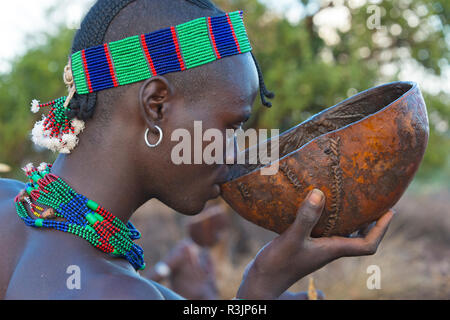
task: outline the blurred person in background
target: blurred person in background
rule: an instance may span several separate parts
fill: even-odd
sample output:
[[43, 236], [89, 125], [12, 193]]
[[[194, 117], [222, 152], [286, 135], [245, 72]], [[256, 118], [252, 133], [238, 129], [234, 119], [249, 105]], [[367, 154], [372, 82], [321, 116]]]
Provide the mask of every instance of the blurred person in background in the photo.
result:
[[[223, 267], [233, 269], [227, 248], [229, 244], [227, 233], [230, 227], [230, 219], [224, 203], [210, 201], [202, 212], [195, 216], [187, 219], [186, 227], [188, 236], [177, 243], [163, 259], [155, 264], [146, 276], [154, 281], [161, 282], [168, 280], [170, 288], [187, 299], [202, 300], [221, 299], [221, 294], [218, 286], [219, 282], [228, 283], [227, 275], [220, 272]], [[321, 290], [316, 290], [312, 284], [310, 289], [316, 292], [299, 292], [288, 297], [286, 299], [301, 300], [308, 300], [312, 296], [322, 301], [325, 297]]]
[[169, 280], [170, 288], [182, 296], [188, 299], [219, 299], [220, 297], [217, 286], [217, 277], [215, 267], [220, 261], [215, 261], [210, 252], [215, 247], [223, 240], [224, 233], [229, 226], [228, 217], [221, 204], [209, 204], [202, 212], [195, 216], [188, 219], [186, 229], [189, 236], [180, 241], [175, 246], [162, 260], [155, 264], [147, 276], [152, 280], [160, 282], [165, 279]]

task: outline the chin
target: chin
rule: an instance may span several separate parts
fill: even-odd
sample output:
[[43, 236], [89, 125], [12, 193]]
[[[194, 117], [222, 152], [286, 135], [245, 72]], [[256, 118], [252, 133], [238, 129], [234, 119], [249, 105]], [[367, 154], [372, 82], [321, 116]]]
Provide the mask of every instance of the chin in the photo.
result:
[[177, 197], [173, 197], [173, 193], [169, 196], [165, 198], [166, 201], [160, 199], [161, 201], [174, 210], [184, 215], [192, 216], [197, 214], [204, 210], [206, 203], [210, 200], [216, 198], [220, 195], [220, 189], [217, 184], [213, 184], [203, 188], [201, 190], [187, 187], [183, 189], [183, 193], [180, 192]]
[[176, 203], [166, 204], [173, 209], [181, 214], [191, 216], [199, 214], [203, 210], [205, 206], [207, 201], [211, 199], [210, 198], [200, 197], [196, 197], [192, 195], [185, 197], [181, 197], [184, 199], [188, 199], [180, 203]]
[[206, 201], [198, 204], [189, 203], [191, 204], [188, 205], [184, 205], [177, 209], [176, 208], [172, 208], [174, 209], [178, 212], [184, 215], [193, 216], [198, 214], [203, 211], [204, 207], [205, 207]]

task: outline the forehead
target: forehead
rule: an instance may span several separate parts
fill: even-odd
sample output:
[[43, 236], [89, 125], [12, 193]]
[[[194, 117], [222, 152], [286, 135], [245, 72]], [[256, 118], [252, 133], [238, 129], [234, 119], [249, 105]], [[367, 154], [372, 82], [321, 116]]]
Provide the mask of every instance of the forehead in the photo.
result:
[[244, 107], [251, 107], [258, 92], [259, 86], [259, 82], [258, 75], [254, 61], [250, 53], [247, 53], [223, 59], [221, 62], [220, 70], [216, 74], [214, 83], [215, 89], [211, 89], [217, 94], [214, 94], [215, 98], [218, 103], [225, 103], [228, 107], [228, 111], [241, 111], [235, 109], [240, 109]]

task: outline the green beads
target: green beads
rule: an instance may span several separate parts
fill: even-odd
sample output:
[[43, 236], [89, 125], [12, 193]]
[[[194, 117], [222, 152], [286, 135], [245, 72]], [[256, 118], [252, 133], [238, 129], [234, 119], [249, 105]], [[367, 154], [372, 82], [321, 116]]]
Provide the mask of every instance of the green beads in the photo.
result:
[[86, 218], [91, 225], [93, 225], [97, 222], [100, 222], [104, 220], [104, 218], [100, 215], [96, 213], [92, 214], [93, 213], [88, 213], [86, 216]]
[[37, 182], [42, 178], [40, 174], [36, 172], [37, 173], [34, 173], [31, 177], [31, 179], [35, 182]]
[[86, 225], [85, 228], [89, 231], [93, 233], [96, 233], [96, 230], [89, 225]]
[[143, 265], [137, 270], [141, 270], [141, 271], [145, 269], [146, 268], [146, 264], [144, 262]]
[[88, 200], [86, 204], [87, 207], [93, 211], [96, 211], [98, 209], [99, 205], [95, 202], [91, 200]]
[[89, 93], [89, 90], [86, 77], [84, 68], [82, 60], [82, 54], [80, 50], [72, 55], [71, 61], [73, 77], [77, 91], [80, 94], [85, 94]]
[[122, 254], [115, 248], [113, 252], [111, 253], [115, 256], [121, 256]]
[[98, 221], [94, 214], [90, 213], [86, 215], [86, 218], [91, 225], [93, 225]]
[[241, 52], [248, 52], [252, 50], [247, 34], [245, 28], [242, 18], [240, 16], [239, 12], [231, 12], [233, 13], [229, 13], [229, 17], [236, 35], [237, 41], [238, 41]]
[[210, 39], [206, 18], [199, 18], [176, 27], [177, 30], [180, 46], [187, 69], [191, 68], [214, 61], [216, 58]]
[[141, 46], [140, 38], [138, 35], [110, 43], [109, 46], [117, 78], [119, 85], [123, 85], [151, 78], [152, 76], [144, 52]]
[[42, 227], [43, 225], [43, 221], [45, 220], [41, 219], [36, 219], [34, 222], [36, 227]]

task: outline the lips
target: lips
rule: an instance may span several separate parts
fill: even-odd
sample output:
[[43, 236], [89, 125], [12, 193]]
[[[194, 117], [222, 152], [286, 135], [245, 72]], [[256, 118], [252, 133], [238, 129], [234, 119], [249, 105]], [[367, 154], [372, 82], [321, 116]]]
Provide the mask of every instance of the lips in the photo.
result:
[[213, 187], [213, 198], [218, 198], [216, 197], [220, 196], [221, 192], [221, 189], [219, 185], [218, 184], [214, 184]]

